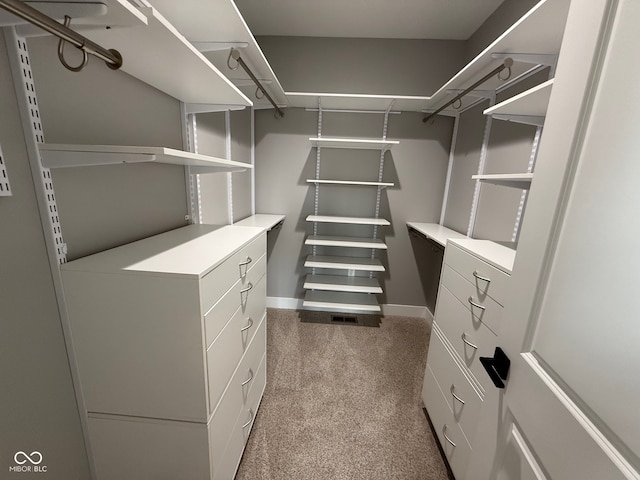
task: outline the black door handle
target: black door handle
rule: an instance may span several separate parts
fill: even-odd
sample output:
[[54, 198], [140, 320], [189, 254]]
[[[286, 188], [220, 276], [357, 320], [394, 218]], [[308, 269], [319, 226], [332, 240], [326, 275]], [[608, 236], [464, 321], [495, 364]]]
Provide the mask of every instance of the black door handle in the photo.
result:
[[491, 379], [496, 387], [502, 389], [506, 387], [503, 381], [507, 379], [510, 366], [510, 360], [500, 347], [496, 347], [493, 357], [480, 357], [479, 359]]

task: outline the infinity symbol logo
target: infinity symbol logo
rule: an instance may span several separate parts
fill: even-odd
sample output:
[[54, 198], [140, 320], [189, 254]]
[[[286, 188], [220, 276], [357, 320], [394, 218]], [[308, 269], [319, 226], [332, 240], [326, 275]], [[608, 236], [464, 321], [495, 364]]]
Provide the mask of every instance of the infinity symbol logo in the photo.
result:
[[[37, 465], [41, 463], [43, 459], [43, 457], [41, 453], [37, 451], [34, 451], [29, 455], [22, 451], [15, 452], [14, 459], [15, 463], [21, 465], [25, 464], [28, 460], [32, 465]], [[24, 459], [21, 461], [18, 459], [22, 457]]]

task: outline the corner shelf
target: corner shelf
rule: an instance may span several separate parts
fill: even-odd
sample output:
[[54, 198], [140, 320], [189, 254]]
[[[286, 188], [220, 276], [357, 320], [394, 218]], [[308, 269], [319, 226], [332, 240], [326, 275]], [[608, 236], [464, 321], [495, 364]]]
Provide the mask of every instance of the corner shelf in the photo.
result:
[[312, 289], [322, 291], [333, 291], [357, 293], [378, 294], [384, 292], [375, 278], [351, 276], [327, 275], [307, 275], [304, 283], [303, 288], [308, 289]]
[[337, 138], [323, 137], [319, 138], [309, 137], [312, 147], [333, 148], [358, 149], [389, 150], [395, 145], [399, 145], [399, 141], [376, 139], [352, 138]]
[[384, 272], [385, 268], [379, 259], [375, 259], [360, 257], [330, 256], [318, 256], [310, 255], [305, 259], [304, 267], [311, 268], [319, 268], [339, 270], [349, 270], [375, 272]]
[[308, 291], [305, 296], [303, 306], [308, 308], [329, 311], [340, 311], [357, 313], [372, 314], [381, 312], [381, 308], [378, 303], [374, 295], [358, 293], [319, 291]]
[[411, 229], [414, 230], [427, 238], [434, 241], [443, 247], [445, 247], [448, 239], [460, 239], [467, 238], [467, 236], [463, 234], [438, 224], [432, 223], [427, 223], [407, 222], [407, 226]]
[[388, 226], [391, 224], [388, 220], [380, 218], [371, 218], [349, 217], [332, 216], [310, 215], [305, 220], [309, 222], [328, 223], [350, 224], [357, 225], [367, 225]]
[[389, 187], [393, 187], [395, 183], [385, 182], [371, 182], [365, 181], [337, 180], [315, 179], [307, 179], [307, 183], [322, 184], [334, 185], [357, 186], [373, 186], [383, 188]]
[[352, 237], [334, 236], [330, 236], [310, 235], [305, 241], [306, 245], [341, 247], [366, 248], [367, 249], [387, 249], [387, 245], [382, 240], [376, 239]]
[[154, 162], [195, 167], [193, 173], [238, 172], [253, 168], [252, 165], [234, 161], [162, 147], [121, 146], [105, 145], [88, 145], [48, 144], [39, 144], [39, 148], [43, 166], [47, 168], [62, 168], [133, 163]]
[[491, 115], [495, 119], [528, 124], [539, 126], [543, 125], [550, 96], [553, 84], [553, 78], [547, 81], [491, 107], [483, 111], [484, 115]]
[[516, 188], [521, 189], [529, 189], [533, 178], [533, 173], [522, 173], [520, 174], [501, 174], [479, 175], [473, 175], [472, 179], [481, 181], [482, 182], [496, 185]]

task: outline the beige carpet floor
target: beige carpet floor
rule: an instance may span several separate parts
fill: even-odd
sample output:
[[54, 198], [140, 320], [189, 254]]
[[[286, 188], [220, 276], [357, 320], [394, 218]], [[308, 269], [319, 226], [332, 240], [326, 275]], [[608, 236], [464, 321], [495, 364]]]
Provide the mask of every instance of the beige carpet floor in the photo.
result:
[[301, 323], [297, 311], [269, 309], [268, 314], [267, 361], [267, 388], [237, 474], [236, 480], [366, 480], [448, 480], [447, 471], [422, 409], [421, 392], [430, 329], [424, 320], [405, 317], [383, 317], [380, 328], [343, 325]]

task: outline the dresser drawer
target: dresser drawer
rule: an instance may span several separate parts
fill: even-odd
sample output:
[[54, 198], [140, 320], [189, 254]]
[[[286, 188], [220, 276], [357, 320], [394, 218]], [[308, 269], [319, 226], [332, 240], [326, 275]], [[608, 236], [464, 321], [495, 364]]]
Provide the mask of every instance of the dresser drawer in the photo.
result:
[[467, 441], [462, 431], [457, 424], [453, 415], [431, 369], [427, 366], [425, 373], [422, 395], [424, 403], [439, 441], [453, 473], [456, 478], [463, 478], [471, 453], [471, 447]]
[[481, 259], [463, 250], [450, 242], [447, 246], [445, 254], [444, 263], [450, 267], [475, 286], [480, 297], [489, 296], [503, 306], [510, 275], [498, 269]]
[[441, 283], [435, 319], [436, 323], [463, 362], [469, 369], [485, 390], [493, 386], [489, 378], [479, 360], [479, 356], [492, 357], [497, 343], [497, 338], [495, 334], [473, 316], [471, 312]]
[[438, 327], [435, 324], [431, 337], [428, 354], [427, 364], [431, 369], [440, 388], [443, 393], [454, 418], [459, 425], [469, 442], [473, 437], [478, 421], [482, 404], [482, 399], [470, 382], [459, 365], [441, 339]]
[[254, 315], [253, 320], [255, 322], [262, 318], [262, 310], [257, 315], [255, 309], [260, 307], [264, 310], [266, 302], [266, 282], [259, 282], [265, 274], [266, 270], [266, 254], [259, 259], [254, 261], [252, 267], [245, 276], [245, 281], [237, 280], [230, 290], [226, 292], [222, 298], [204, 315], [206, 344], [209, 347], [222, 330], [228, 321], [238, 308], [242, 307], [243, 314]]
[[260, 259], [266, 252], [266, 235], [263, 233], [250, 243], [242, 248], [201, 279], [200, 285], [201, 312], [207, 312], [237, 280], [243, 280], [251, 269], [256, 265], [256, 261]]
[[495, 333], [497, 332], [502, 318], [503, 307], [490, 297], [479, 290], [477, 284], [471, 283], [450, 267], [448, 265], [444, 265], [442, 273], [441, 283], [462, 303], [469, 309], [476, 320], [482, 322], [487, 326]]

